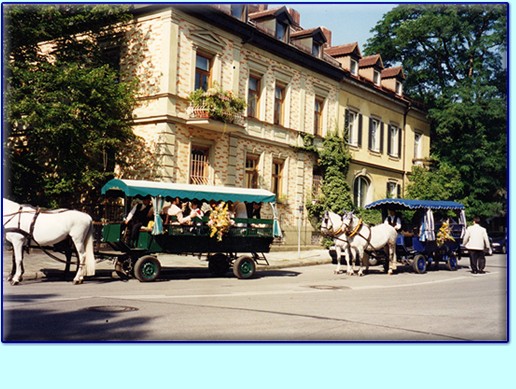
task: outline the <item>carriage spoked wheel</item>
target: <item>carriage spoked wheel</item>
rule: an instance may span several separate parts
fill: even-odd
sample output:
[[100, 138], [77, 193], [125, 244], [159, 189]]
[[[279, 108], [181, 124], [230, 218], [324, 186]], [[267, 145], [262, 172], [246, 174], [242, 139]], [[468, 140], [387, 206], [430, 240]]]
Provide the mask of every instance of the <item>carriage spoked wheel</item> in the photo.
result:
[[243, 255], [237, 258], [233, 265], [233, 271], [235, 276], [240, 279], [246, 279], [251, 278], [254, 274], [256, 270], [256, 265], [254, 260], [252, 257]]
[[422, 254], [416, 254], [412, 262], [412, 265], [415, 272], [419, 274], [422, 274], [426, 272], [427, 264], [427, 258]]
[[452, 254], [449, 255], [448, 260], [446, 264], [447, 269], [451, 271], [456, 271], [458, 268], [458, 261], [456, 255], [452, 253]]
[[159, 261], [156, 257], [151, 255], [147, 255], [142, 257], [137, 260], [134, 266], [134, 274], [137, 279], [142, 282], [148, 282], [155, 281], [159, 276], [161, 269], [161, 265]]
[[225, 275], [228, 271], [230, 267], [229, 263], [228, 258], [225, 254], [219, 253], [211, 255], [208, 259], [208, 267], [210, 272], [215, 276], [221, 276]]

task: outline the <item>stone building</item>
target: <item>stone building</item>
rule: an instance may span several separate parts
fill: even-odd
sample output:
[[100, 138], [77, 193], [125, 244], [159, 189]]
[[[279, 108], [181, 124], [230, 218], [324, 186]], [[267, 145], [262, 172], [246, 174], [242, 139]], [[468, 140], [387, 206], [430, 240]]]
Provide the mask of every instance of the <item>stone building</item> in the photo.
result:
[[[380, 56], [362, 57], [357, 43], [332, 46], [330, 31], [323, 27], [301, 28], [301, 14], [287, 7], [270, 8], [265, 4], [206, 5], [169, 5], [135, 6], [133, 23], [127, 28], [127, 43], [121, 50], [121, 77], [139, 79], [138, 106], [134, 113], [134, 130], [145, 142], [145, 154], [133, 157], [132, 169], [116, 172], [122, 177], [200, 184], [263, 188], [276, 192], [286, 245], [296, 243], [300, 224], [302, 244], [311, 244], [311, 227], [302, 208], [320, 182], [314, 155], [299, 148], [305, 133], [313, 136], [318, 145], [328, 132], [336, 131], [347, 139], [353, 157], [348, 180], [358, 206], [389, 195], [402, 196], [411, 167], [429, 157], [429, 125], [424, 112], [403, 96], [402, 85], [404, 74], [401, 68], [384, 69]], [[202, 117], [189, 100], [190, 93], [198, 88], [227, 91], [246, 100], [247, 107], [242, 116], [226, 122]]]

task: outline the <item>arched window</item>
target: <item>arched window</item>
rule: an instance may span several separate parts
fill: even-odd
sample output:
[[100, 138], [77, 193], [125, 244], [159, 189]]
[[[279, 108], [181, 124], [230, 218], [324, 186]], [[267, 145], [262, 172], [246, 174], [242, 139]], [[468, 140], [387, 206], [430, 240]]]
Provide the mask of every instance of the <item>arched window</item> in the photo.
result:
[[356, 207], [363, 208], [368, 202], [368, 194], [370, 185], [370, 181], [366, 177], [362, 176], [358, 176], [354, 182], [354, 202]]

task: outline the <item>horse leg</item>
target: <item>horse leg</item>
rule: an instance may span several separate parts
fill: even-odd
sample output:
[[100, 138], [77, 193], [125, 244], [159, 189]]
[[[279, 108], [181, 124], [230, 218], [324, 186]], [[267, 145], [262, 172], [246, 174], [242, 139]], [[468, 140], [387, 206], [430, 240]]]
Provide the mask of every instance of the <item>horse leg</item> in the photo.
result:
[[390, 243], [388, 244], [389, 266], [388, 275], [392, 275], [397, 268], [396, 246], [395, 242], [394, 241], [394, 244]]
[[19, 284], [22, 280], [22, 276], [24, 272], [23, 261], [23, 238], [19, 239], [13, 239], [12, 243], [13, 247], [13, 267], [11, 272], [11, 276], [9, 278], [11, 285], [15, 285]]
[[68, 277], [70, 270], [72, 258], [72, 252], [73, 248], [72, 247], [72, 243], [68, 237], [67, 241], [66, 246], [64, 251], [66, 259], [66, 260], [65, 268], [63, 278], [65, 281]]
[[352, 276], [355, 274], [355, 258], [353, 254], [353, 252], [350, 246], [348, 245], [346, 249], [345, 255], [347, 263], [347, 275]]
[[340, 265], [341, 259], [341, 257], [342, 253], [340, 245], [335, 245], [337, 260], [337, 266], [334, 271], [334, 274], [340, 274], [341, 270], [340, 269], [341, 263]]
[[[358, 249], [359, 253], [360, 263], [360, 267], [358, 273], [359, 277], [364, 276], [365, 272], [368, 270], [369, 260], [369, 254], [367, 253], [362, 249]], [[365, 270], [364, 272], [364, 268], [365, 266]]]

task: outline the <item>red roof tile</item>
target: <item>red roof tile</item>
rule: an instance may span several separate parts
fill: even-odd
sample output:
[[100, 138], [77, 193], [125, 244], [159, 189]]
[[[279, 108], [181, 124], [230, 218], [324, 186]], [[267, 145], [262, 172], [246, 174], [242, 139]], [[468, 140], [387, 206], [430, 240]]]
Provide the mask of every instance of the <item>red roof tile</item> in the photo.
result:
[[355, 42], [353, 43], [336, 46], [333, 46], [325, 49], [325, 52], [333, 57], [337, 57], [349, 55], [353, 53], [354, 51], [358, 49], [358, 53], [360, 56], [360, 51], [358, 48], [358, 44], [359, 43]]
[[403, 68], [400, 66], [396, 67], [393, 67], [382, 70], [381, 75], [382, 79], [389, 78], [399, 77], [403, 79], [405, 79], [405, 74], [404, 76]]
[[376, 54], [374, 55], [373, 55], [361, 58], [359, 62], [359, 67], [362, 68], [376, 66], [377, 64], [382, 68], [383, 68], [383, 64], [381, 60], [380, 54]]

